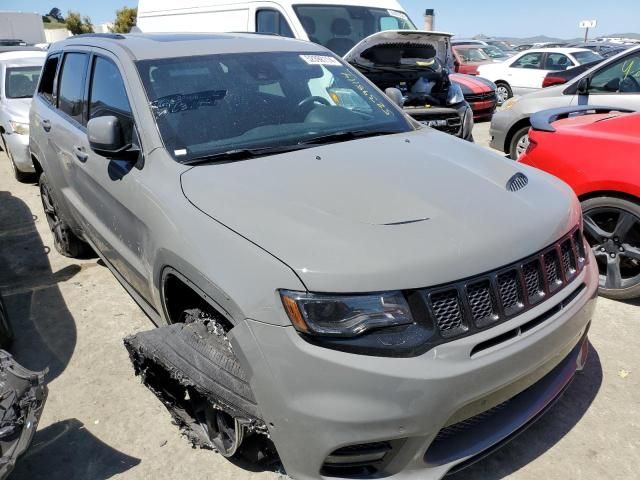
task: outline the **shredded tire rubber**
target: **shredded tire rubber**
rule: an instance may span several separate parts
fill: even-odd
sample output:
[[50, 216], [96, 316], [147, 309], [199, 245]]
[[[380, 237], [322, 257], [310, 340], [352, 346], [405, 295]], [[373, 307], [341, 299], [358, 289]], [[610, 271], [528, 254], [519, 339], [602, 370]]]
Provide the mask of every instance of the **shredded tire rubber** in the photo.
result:
[[0, 479], [6, 479], [13, 469], [17, 460], [29, 447], [34, 437], [47, 398], [48, 390], [44, 380], [46, 372], [34, 372], [27, 369], [18, 364], [9, 353], [0, 350], [0, 458]]
[[192, 399], [203, 398], [213, 406], [240, 420], [247, 432], [269, 434], [260, 414], [246, 375], [233, 352], [224, 330], [218, 322], [198, 309], [185, 312], [184, 323], [178, 323], [129, 336], [124, 341], [137, 375], [141, 376], [143, 382], [161, 401], [169, 411], [175, 423], [195, 447], [216, 450], [205, 430], [194, 415]]

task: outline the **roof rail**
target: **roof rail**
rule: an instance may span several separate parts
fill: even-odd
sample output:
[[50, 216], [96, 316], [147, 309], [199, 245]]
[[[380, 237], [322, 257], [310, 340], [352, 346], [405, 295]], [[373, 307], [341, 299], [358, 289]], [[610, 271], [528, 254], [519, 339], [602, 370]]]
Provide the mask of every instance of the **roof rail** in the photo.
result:
[[75, 35], [71, 37], [69, 38], [104, 38], [120, 40], [126, 38], [124, 35], [116, 33], [87, 33], [83, 34]]

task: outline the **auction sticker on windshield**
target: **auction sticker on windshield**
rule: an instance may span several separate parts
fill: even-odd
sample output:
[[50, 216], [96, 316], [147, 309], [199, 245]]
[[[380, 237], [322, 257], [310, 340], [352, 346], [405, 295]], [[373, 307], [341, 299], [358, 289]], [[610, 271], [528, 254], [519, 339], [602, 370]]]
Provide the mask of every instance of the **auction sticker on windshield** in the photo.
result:
[[323, 65], [338, 66], [342, 66], [338, 59], [330, 56], [314, 55], [300, 55], [300, 58], [310, 65]]

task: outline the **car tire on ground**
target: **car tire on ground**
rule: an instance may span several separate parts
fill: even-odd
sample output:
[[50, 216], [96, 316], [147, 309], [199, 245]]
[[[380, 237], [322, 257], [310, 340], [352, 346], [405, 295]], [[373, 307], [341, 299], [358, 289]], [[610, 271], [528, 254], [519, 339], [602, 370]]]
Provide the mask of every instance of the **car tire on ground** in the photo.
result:
[[528, 125], [524, 127], [517, 130], [513, 136], [510, 143], [509, 148], [509, 155], [511, 159], [516, 160], [525, 152], [528, 147], [529, 143], [529, 137], [528, 135], [530, 128]]
[[61, 255], [72, 258], [86, 258], [92, 254], [92, 250], [90, 246], [76, 235], [60, 215], [57, 207], [57, 203], [47, 179], [46, 175], [42, 173], [39, 183], [41, 198], [45, 215], [54, 239], [54, 245], [56, 249]]
[[599, 293], [605, 297], [618, 300], [627, 300], [640, 297], [640, 202], [633, 202], [622, 198], [604, 196], [588, 199], [582, 202], [585, 235], [596, 257], [600, 274], [600, 286]]
[[509, 99], [513, 97], [513, 92], [508, 83], [501, 81], [496, 82], [496, 87], [497, 105], [500, 106]]

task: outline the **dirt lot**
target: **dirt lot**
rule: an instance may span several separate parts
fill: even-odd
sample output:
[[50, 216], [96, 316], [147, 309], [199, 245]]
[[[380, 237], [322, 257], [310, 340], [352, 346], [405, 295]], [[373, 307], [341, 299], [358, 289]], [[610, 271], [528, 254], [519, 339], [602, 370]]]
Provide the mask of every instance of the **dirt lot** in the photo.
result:
[[[284, 477], [280, 473], [252, 471], [234, 464], [209, 451], [194, 451], [171, 423], [168, 413], [134, 375], [122, 342], [123, 336], [152, 327], [150, 322], [105, 267], [95, 260], [77, 261], [62, 257], [53, 250], [52, 238], [43, 215], [37, 187], [14, 182], [6, 156], [0, 152], [0, 289], [3, 293], [17, 334], [14, 352], [21, 363], [32, 369], [49, 369], [50, 396], [33, 446], [14, 471], [13, 480], [100, 480], [110, 478], [137, 479], [272, 479]], [[600, 299], [590, 336], [593, 347], [585, 373], [577, 377], [566, 394], [545, 417], [506, 447], [452, 479], [512, 479], [623, 479], [640, 478], [640, 321], [640, 303], [622, 303]], [[488, 141], [488, 123], [476, 127], [475, 137], [480, 144]]]

